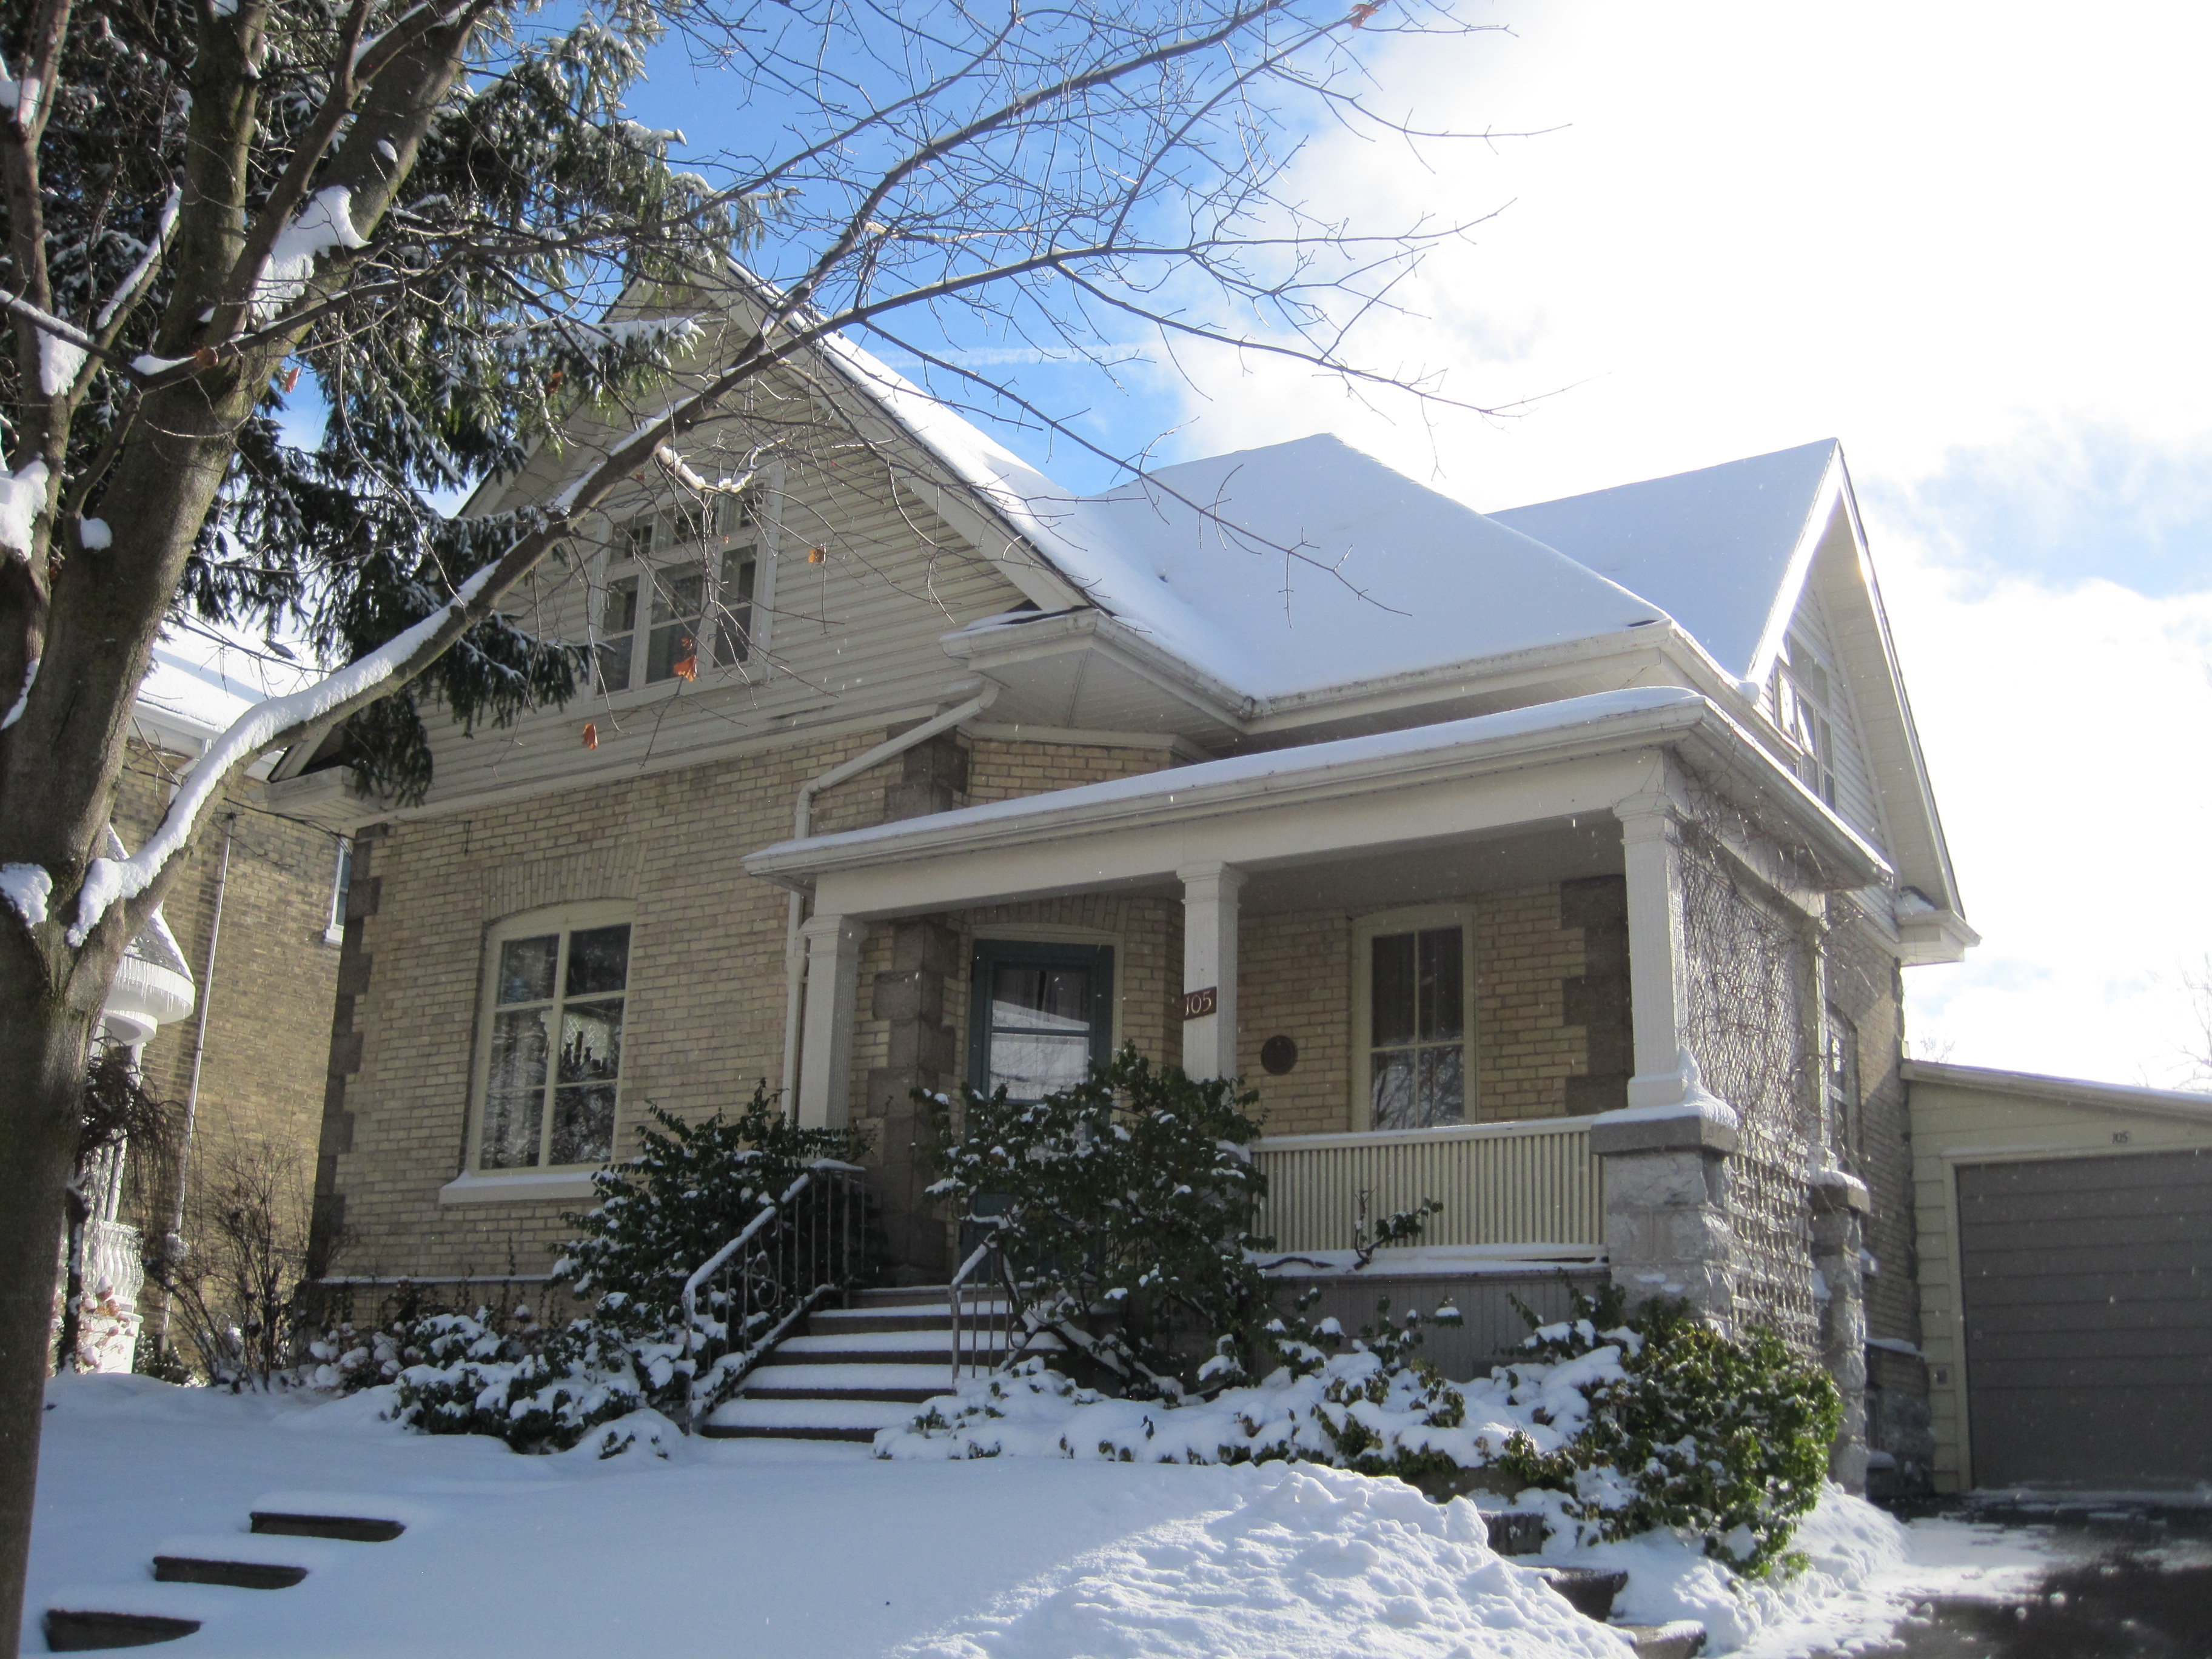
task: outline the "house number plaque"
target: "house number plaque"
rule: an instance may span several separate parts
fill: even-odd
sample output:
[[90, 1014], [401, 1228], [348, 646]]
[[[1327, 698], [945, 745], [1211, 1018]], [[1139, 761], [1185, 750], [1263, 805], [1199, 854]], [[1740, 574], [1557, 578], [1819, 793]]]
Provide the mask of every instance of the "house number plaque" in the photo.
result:
[[1182, 1018], [1188, 1021], [1215, 1014], [1218, 1011], [1218, 987], [1185, 992], [1182, 1004]]

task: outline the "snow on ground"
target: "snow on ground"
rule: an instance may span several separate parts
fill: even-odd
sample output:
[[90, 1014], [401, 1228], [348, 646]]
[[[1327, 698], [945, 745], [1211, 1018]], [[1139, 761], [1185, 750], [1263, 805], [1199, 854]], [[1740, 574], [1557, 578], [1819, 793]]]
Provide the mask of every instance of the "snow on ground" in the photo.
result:
[[[380, 1390], [323, 1406], [173, 1389], [141, 1377], [59, 1378], [49, 1389], [26, 1650], [40, 1651], [36, 1615], [59, 1601], [205, 1618], [204, 1630], [163, 1651], [290, 1659], [375, 1654], [528, 1659], [586, 1654], [775, 1653], [780, 1658], [1048, 1659], [1144, 1654], [1166, 1659], [1478, 1654], [1499, 1659], [1625, 1659], [1626, 1644], [1491, 1553], [1467, 1504], [1439, 1510], [1406, 1488], [1327, 1470], [1078, 1463], [1054, 1458], [890, 1463], [859, 1449], [680, 1442], [673, 1458], [520, 1457], [489, 1438], [419, 1437], [376, 1420]], [[296, 1589], [261, 1593], [151, 1583], [149, 1559], [167, 1540], [239, 1533], [258, 1498], [285, 1490], [375, 1511], [402, 1504], [410, 1530], [393, 1543], [318, 1550], [314, 1571]]]
[[[1626, 1659], [1622, 1638], [1574, 1613], [1523, 1568], [1492, 1555], [1467, 1502], [1437, 1507], [1404, 1486], [1309, 1465], [1222, 1468], [1009, 1456], [964, 1461], [878, 1461], [861, 1448], [672, 1440], [672, 1455], [520, 1457], [488, 1437], [422, 1437], [378, 1420], [385, 1390], [336, 1401], [256, 1399], [108, 1375], [50, 1383], [25, 1650], [41, 1651], [37, 1615], [56, 1603], [187, 1613], [206, 1627], [165, 1652], [293, 1659], [392, 1654], [523, 1659], [574, 1654], [776, 1653], [780, 1659], [1239, 1659], [1266, 1655], [1370, 1659]], [[1632, 1569], [1626, 1616], [1703, 1619], [1714, 1635], [1709, 1652], [1777, 1659], [1871, 1643], [1929, 1595], [2008, 1594], [2049, 1565], [2017, 1532], [1934, 1522], [1901, 1529], [1863, 1503], [1832, 1492], [1799, 1536], [1812, 1566], [1788, 1583], [1741, 1590], [1690, 1546], [1649, 1540], [1576, 1553]], [[309, 1578], [294, 1589], [259, 1593], [151, 1582], [149, 1558], [171, 1540], [238, 1540], [258, 1499], [284, 1492], [409, 1521], [405, 1535], [383, 1545], [306, 1544]]]

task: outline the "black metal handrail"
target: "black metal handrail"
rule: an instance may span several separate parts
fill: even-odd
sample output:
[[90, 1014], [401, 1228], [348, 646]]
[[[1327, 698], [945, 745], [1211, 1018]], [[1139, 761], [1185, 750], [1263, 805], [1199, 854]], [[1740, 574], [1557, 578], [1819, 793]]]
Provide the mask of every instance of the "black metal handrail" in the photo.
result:
[[754, 1365], [801, 1320], [827, 1299], [850, 1288], [866, 1271], [866, 1198], [863, 1171], [856, 1165], [825, 1159], [814, 1164], [686, 1279], [682, 1294], [688, 1351], [692, 1364], [688, 1415], [694, 1421], [729, 1395]]

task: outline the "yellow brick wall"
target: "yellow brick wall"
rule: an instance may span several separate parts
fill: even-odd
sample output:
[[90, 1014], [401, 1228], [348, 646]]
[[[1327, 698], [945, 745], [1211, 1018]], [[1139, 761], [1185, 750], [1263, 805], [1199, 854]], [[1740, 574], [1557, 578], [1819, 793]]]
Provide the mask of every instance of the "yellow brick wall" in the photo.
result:
[[[1257, 1088], [1269, 1133], [1340, 1133], [1367, 1127], [1352, 1098], [1355, 916], [1340, 912], [1246, 915], [1240, 927], [1239, 1062], [1247, 1079]], [[1566, 1113], [1565, 1079], [1587, 1069], [1583, 1028], [1563, 1023], [1561, 981], [1584, 971], [1581, 930], [1561, 926], [1556, 884], [1467, 898], [1474, 912], [1476, 1087], [1474, 1116], [1479, 1121], [1549, 1117]], [[1279, 1033], [1297, 1045], [1297, 1063], [1286, 1075], [1269, 1076], [1260, 1063], [1261, 1047]]]
[[[744, 854], [788, 836], [799, 785], [883, 740], [876, 731], [441, 818], [399, 823], [370, 844], [374, 879], [356, 926], [367, 962], [349, 1012], [361, 1043], [358, 1068], [343, 1076], [344, 1127], [329, 1177], [344, 1205], [338, 1247], [326, 1271], [337, 1276], [542, 1273], [575, 1199], [441, 1206], [438, 1192], [465, 1167], [483, 941], [494, 922], [539, 907], [613, 897], [635, 905], [617, 1145], [624, 1146], [651, 1103], [692, 1118], [743, 1103], [757, 1079], [778, 1080], [784, 1011], [785, 892], [743, 872]], [[1053, 920], [1126, 932], [1125, 1030], [1157, 1052], [1179, 986], [1180, 936], [1165, 937], [1172, 906], [1160, 901], [1078, 899], [988, 914], [995, 920]], [[978, 744], [969, 800], [1142, 772], [1166, 758], [1162, 751], [989, 743]], [[826, 834], [879, 822], [894, 762], [817, 797], [813, 828]], [[867, 1016], [872, 975], [889, 964], [889, 929], [878, 929], [863, 947], [855, 1085], [882, 1056], [885, 1027]], [[949, 1017], [965, 1022], [964, 985]]]
[[[194, 1169], [204, 1173], [258, 1143], [295, 1168], [303, 1188], [311, 1180], [339, 950], [327, 939], [337, 871], [337, 842], [329, 832], [295, 823], [233, 797], [218, 811], [166, 897], [162, 909], [207, 1008], [206, 1045], [196, 1111]], [[185, 758], [132, 742], [118, 783], [112, 820], [126, 845], [135, 848], [156, 826]], [[191, 1090], [199, 1011], [156, 1031], [142, 1054], [144, 1082], [155, 1097], [183, 1102]], [[173, 1190], [165, 1181], [142, 1182], [140, 1225], [166, 1231]], [[221, 885], [221, 925], [211, 981], [207, 957]], [[222, 848], [228, 813], [232, 851], [226, 880], [222, 876]]]

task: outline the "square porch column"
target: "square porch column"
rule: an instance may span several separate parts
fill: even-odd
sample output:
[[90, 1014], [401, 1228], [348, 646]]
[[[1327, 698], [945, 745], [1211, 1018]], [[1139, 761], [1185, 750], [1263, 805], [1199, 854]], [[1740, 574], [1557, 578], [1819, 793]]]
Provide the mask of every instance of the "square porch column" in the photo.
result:
[[1193, 1079], [1231, 1077], [1237, 1070], [1239, 892], [1246, 878], [1243, 871], [1223, 862], [1179, 868], [1176, 873], [1184, 888], [1184, 987], [1182, 1066]]
[[1591, 1118], [1589, 1150], [1604, 1162], [1605, 1239], [1611, 1277], [1633, 1304], [1654, 1297], [1683, 1297], [1725, 1330], [1734, 1323], [1736, 1242], [1729, 1213], [1729, 1158], [1739, 1143], [1734, 1111], [1705, 1092], [1688, 1046], [1684, 921], [1678, 805], [1662, 789], [1631, 797], [1615, 807], [1623, 831], [1634, 1066], [1626, 1109]]
[[1682, 961], [1685, 945], [1678, 813], [1674, 799], [1662, 792], [1632, 796], [1614, 807], [1623, 836], [1634, 1073], [1627, 1086], [1630, 1107], [1672, 1105], [1682, 1102], [1689, 1086], [1681, 1055], [1686, 1041], [1686, 997]]
[[854, 1030], [857, 1012], [859, 953], [868, 930], [866, 922], [833, 914], [815, 915], [802, 926], [807, 962], [797, 1109], [801, 1127], [842, 1128], [849, 1123]]

